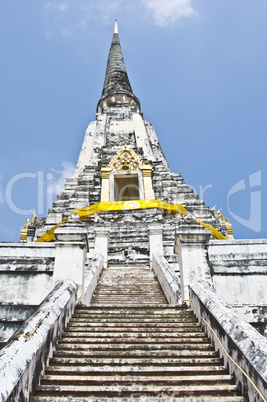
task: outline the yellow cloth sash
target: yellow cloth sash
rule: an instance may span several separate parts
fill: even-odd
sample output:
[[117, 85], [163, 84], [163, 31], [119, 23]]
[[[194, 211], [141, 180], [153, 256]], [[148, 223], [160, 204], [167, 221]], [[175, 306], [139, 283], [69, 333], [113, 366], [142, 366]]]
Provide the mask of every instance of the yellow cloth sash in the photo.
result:
[[[95, 213], [106, 211], [130, 210], [135, 209], [161, 208], [162, 209], [171, 211], [175, 213], [180, 213], [186, 216], [188, 212], [181, 204], [171, 204], [164, 202], [152, 199], [148, 200], [119, 201], [109, 202], [102, 202], [78, 209], [74, 209], [64, 220], [49, 230], [38, 239], [37, 238], [36, 242], [48, 242], [54, 240], [54, 231], [63, 224], [68, 221], [69, 217], [76, 212], [81, 220]], [[214, 237], [218, 239], [222, 239], [226, 240], [227, 238], [217, 231], [213, 226], [196, 219], [194, 220], [209, 230]]]

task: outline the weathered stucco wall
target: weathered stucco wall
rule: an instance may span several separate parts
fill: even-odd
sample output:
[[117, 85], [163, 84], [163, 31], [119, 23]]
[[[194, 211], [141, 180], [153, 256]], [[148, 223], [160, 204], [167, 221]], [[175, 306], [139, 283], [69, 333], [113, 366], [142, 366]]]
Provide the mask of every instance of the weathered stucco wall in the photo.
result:
[[50, 243], [0, 243], [0, 345], [8, 339], [32, 313], [52, 289], [52, 280], [55, 256], [55, 245]]
[[55, 248], [54, 244], [48, 243], [0, 243], [0, 303], [22, 304], [35, 305], [41, 302], [51, 289], [52, 285], [51, 277], [53, 273], [55, 254]]
[[216, 241], [210, 241], [208, 251], [208, 260], [211, 270], [214, 287], [218, 295], [222, 297], [226, 302], [234, 307], [243, 318], [255, 326], [262, 334], [267, 336], [267, 244], [267, 240], [238, 240]]

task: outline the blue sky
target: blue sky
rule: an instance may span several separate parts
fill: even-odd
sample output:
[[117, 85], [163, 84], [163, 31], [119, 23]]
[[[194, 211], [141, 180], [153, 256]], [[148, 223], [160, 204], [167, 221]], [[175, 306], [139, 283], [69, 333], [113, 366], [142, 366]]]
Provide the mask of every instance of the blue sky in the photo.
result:
[[26, 214], [31, 218], [31, 209], [41, 216], [45, 216], [55, 194], [59, 192], [65, 178], [71, 176], [78, 157], [86, 127], [95, 117], [96, 106], [102, 90], [108, 53], [113, 33], [114, 19], [118, 19], [120, 38], [127, 70], [134, 93], [140, 100], [144, 117], [153, 124], [172, 170], [180, 173], [210, 207], [222, 208], [223, 215], [231, 220], [235, 238], [267, 238], [267, 215], [265, 206], [267, 200], [266, 167], [267, 119], [267, 0], [137, 0], [133, 2], [124, 0], [72, 1], [11, 0], [0, 2], [0, 37], [1, 45], [0, 82], [0, 123], [1, 137], [0, 160], [0, 241], [18, 241]]

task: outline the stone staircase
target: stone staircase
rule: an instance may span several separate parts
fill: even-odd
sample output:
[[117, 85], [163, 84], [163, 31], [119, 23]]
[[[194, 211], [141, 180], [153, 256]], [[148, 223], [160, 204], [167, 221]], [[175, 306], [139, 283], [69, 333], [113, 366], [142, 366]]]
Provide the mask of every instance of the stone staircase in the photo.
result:
[[35, 395], [31, 397], [30, 402], [73, 401], [102, 401], [113, 400], [134, 401], [165, 401], [246, 401], [239, 392], [218, 354], [199, 325], [192, 311], [184, 306], [169, 306], [152, 271], [148, 266], [123, 266], [110, 266], [103, 271], [90, 306], [77, 306], [74, 313], [57, 346]]
[[150, 305], [167, 304], [166, 299], [154, 274], [150, 268], [146, 266], [125, 265], [111, 266], [103, 270], [97, 288], [97, 290], [93, 296], [91, 303], [92, 306], [97, 305], [112, 305], [129, 306], [141, 304], [144, 306]]

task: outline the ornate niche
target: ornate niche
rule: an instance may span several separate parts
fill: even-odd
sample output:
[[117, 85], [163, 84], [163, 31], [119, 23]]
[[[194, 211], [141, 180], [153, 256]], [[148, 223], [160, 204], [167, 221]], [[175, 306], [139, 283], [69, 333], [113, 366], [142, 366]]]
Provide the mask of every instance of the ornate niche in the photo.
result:
[[109, 164], [102, 167], [101, 172], [102, 181], [101, 198], [101, 202], [130, 200], [135, 199], [154, 199], [154, 192], [152, 186], [152, 168], [149, 162], [143, 162], [134, 151], [125, 145], [111, 160]]

